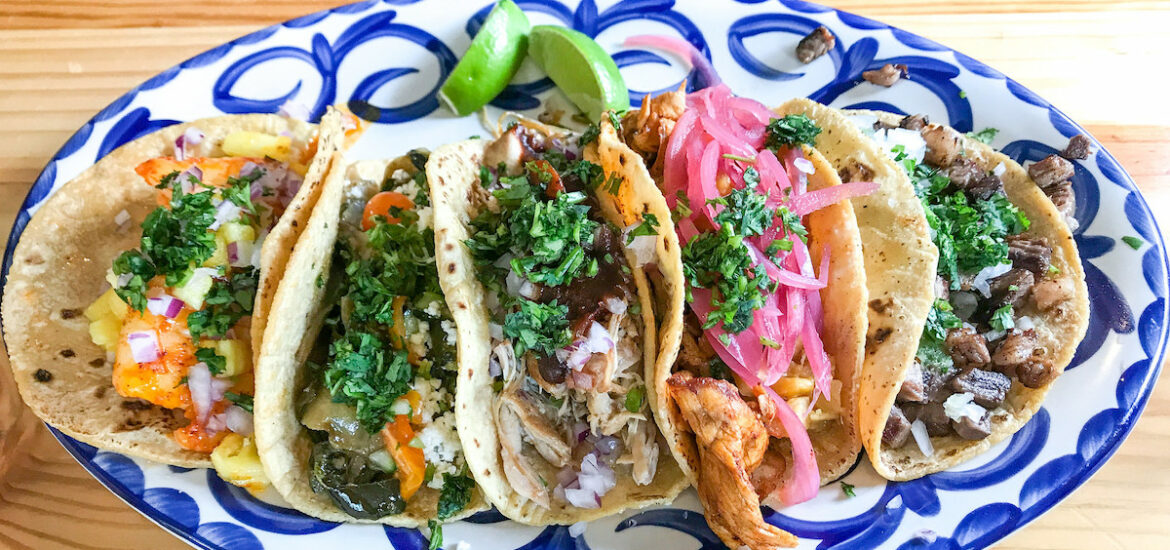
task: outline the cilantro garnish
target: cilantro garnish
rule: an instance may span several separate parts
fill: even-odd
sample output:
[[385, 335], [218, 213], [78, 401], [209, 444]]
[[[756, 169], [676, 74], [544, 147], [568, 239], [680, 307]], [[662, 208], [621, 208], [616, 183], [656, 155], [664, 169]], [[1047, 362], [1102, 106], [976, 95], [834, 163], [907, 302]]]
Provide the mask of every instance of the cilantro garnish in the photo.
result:
[[1010, 202], [1004, 194], [998, 192], [985, 200], [972, 200], [962, 191], [946, 193], [951, 181], [937, 169], [918, 164], [895, 146], [896, 159], [912, 178], [916, 192], [923, 203], [927, 220], [933, 231], [933, 241], [939, 251], [938, 273], [951, 282], [951, 289], [959, 289], [960, 274], [976, 273], [986, 267], [1007, 263], [1008, 245], [1005, 238], [1026, 231], [1031, 223], [1022, 211]]
[[377, 433], [392, 416], [391, 408], [395, 400], [408, 391], [413, 377], [406, 351], [392, 349], [388, 342], [378, 335], [357, 330], [350, 330], [342, 337], [332, 342], [329, 352], [330, 358], [323, 376], [323, 382], [335, 401], [355, 406], [357, 419], [369, 433]]
[[745, 171], [745, 186], [741, 189], [732, 189], [728, 195], [706, 201], [710, 204], [722, 205], [726, 207], [715, 216], [715, 221], [722, 225], [731, 224], [737, 234], [747, 237], [761, 235], [771, 227], [776, 212], [766, 205], [766, 196], [755, 191], [760, 177], [753, 168], [748, 170], [755, 175], [750, 177]]
[[683, 192], [679, 191], [677, 195], [677, 200], [676, 205], [671, 211], [671, 217], [673, 222], [676, 223], [682, 219], [688, 218], [693, 212], [691, 209], [689, 200]]
[[627, 244], [632, 243], [635, 237], [641, 236], [656, 235], [659, 224], [655, 215], [647, 212], [643, 214], [643, 222], [628, 233], [627, 240]]
[[1006, 331], [1015, 327], [1014, 316], [1014, 307], [1009, 303], [997, 309], [993, 314], [988, 324], [995, 330]]
[[780, 349], [781, 346], [779, 342], [766, 337], [761, 336], [759, 339], [760, 344], [769, 347], [773, 349]]
[[447, 520], [464, 510], [470, 501], [472, 491], [475, 486], [474, 480], [464, 472], [454, 475], [447, 473], [443, 473], [443, 486], [440, 493], [436, 518], [429, 521], [428, 526], [431, 532], [430, 537], [430, 550], [436, 550], [443, 545], [442, 522]]
[[852, 498], [856, 496], [855, 491], [854, 492], [855, 487], [849, 483], [841, 482], [841, 487], [842, 491], [847, 497]]
[[[413, 296], [437, 286], [437, 275], [427, 278], [424, 274], [436, 272], [433, 257], [433, 232], [428, 228], [420, 230], [416, 223], [417, 215], [410, 210], [394, 214], [400, 219], [399, 223], [391, 224], [380, 218], [366, 233], [366, 245], [360, 253], [344, 243], [340, 250], [346, 266], [345, 271], [348, 277], [347, 294], [354, 304], [349, 320], [354, 323], [372, 323], [387, 326], [393, 326], [393, 300], [399, 296]], [[428, 281], [425, 287], [418, 286], [421, 281]]]
[[264, 174], [264, 171], [260, 169], [254, 169], [248, 175], [237, 177], [229, 177], [227, 181], [229, 186], [222, 190], [224, 200], [228, 200], [238, 206], [247, 213], [254, 215], [256, 214], [256, 208], [251, 198], [251, 192], [252, 184]]
[[731, 224], [725, 224], [717, 231], [700, 234], [685, 245], [682, 251], [684, 274], [692, 286], [713, 289], [711, 304], [714, 308], [703, 325], [704, 330], [722, 322], [727, 332], [740, 333], [751, 325], [754, 310], [762, 307], [766, 294], [772, 291], [772, 285], [763, 265], [751, 266], [751, 259], [742, 237], [734, 232]]
[[217, 354], [213, 348], [198, 348], [195, 352], [195, 356], [197, 360], [205, 364], [212, 375], [218, 375], [223, 373], [226, 367], [226, 358]]
[[189, 315], [187, 321], [190, 333], [196, 345], [203, 336], [222, 337], [243, 317], [251, 314], [258, 280], [258, 271], [255, 267], [235, 272], [226, 278], [216, 278], [204, 301], [205, 307]]
[[990, 144], [995, 138], [999, 131], [998, 129], [992, 127], [988, 127], [976, 132], [967, 132], [966, 137], [985, 144]]
[[156, 269], [153, 263], [139, 250], [130, 250], [122, 253], [113, 263], [113, 271], [116, 275], [131, 274], [131, 278], [123, 285], [115, 288], [116, 294], [131, 307], [139, 312], [145, 310], [147, 299], [145, 295], [148, 283], [156, 274]]
[[1133, 249], [1137, 250], [1145, 243], [1142, 239], [1132, 236], [1124, 236], [1120, 238], [1124, 243]]
[[945, 373], [950, 371], [954, 365], [953, 361], [945, 347], [944, 341], [938, 340], [926, 334], [920, 339], [918, 350], [917, 349], [916, 358], [925, 369], [940, 373]]
[[621, 118], [617, 112], [613, 111], [608, 111], [607, 114], [610, 121], [616, 133], [620, 134], [622, 130]]
[[945, 340], [948, 330], [961, 327], [963, 322], [953, 313], [953, 307], [948, 301], [937, 298], [928, 314], [924, 328], [924, 332], [931, 337], [940, 340]]
[[822, 131], [810, 118], [802, 114], [787, 115], [782, 118], [771, 120], [767, 127], [765, 147], [774, 151], [784, 147], [792, 147], [802, 144], [813, 145], [817, 137]]
[[223, 396], [234, 404], [250, 413], [254, 413], [254, 400], [253, 396], [231, 392], [225, 392]]
[[587, 145], [597, 140], [599, 136], [600, 130], [599, 125], [591, 123], [582, 133], [578, 139], [577, 142], [578, 147], [583, 148]]
[[589, 206], [585, 203], [586, 197], [582, 192], [562, 192], [550, 200], [542, 200], [542, 194], [533, 192], [525, 195], [518, 207], [507, 214], [507, 223], [495, 228], [484, 227], [467, 242], [473, 253], [487, 252], [496, 254], [493, 261], [509, 249], [518, 254], [511, 262], [512, 269], [519, 275], [532, 282], [555, 286], [565, 284], [580, 276], [586, 262], [584, 247], [591, 244], [598, 223], [588, 218]]
[[504, 337], [513, 340], [516, 357], [521, 357], [530, 350], [534, 350], [545, 356], [550, 356], [557, 350], [565, 347], [572, 341], [572, 334], [568, 327], [568, 307], [555, 302], [544, 304], [521, 298], [517, 300], [518, 310], [507, 314], [503, 327]]

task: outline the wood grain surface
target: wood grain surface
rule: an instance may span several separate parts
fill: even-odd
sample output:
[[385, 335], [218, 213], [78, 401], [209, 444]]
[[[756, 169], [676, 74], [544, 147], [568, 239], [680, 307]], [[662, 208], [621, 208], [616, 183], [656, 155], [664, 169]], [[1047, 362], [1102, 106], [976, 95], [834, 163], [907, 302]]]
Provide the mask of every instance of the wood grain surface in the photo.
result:
[[[1170, 2], [1090, 0], [961, 0], [949, 2], [933, 0], [843, 0], [829, 4], [929, 37], [992, 65], [1048, 99], [1090, 130], [1134, 177], [1164, 226], [1170, 221], [1170, 110], [1164, 106], [1165, 52], [1170, 51]], [[264, 26], [337, 5], [341, 2], [305, 0], [264, 1], [204, 0], [158, 3], [145, 0], [1, 0], [0, 11], [0, 226], [7, 233], [25, 193], [42, 167], [72, 132], [112, 100], [147, 78], [191, 56]], [[0, 548], [179, 549], [183, 544], [111, 495], [76, 464], [17, 400], [8, 368], [0, 368]], [[1158, 386], [1133, 434], [1100, 472], [1061, 505], [999, 545], [1011, 549], [1140, 549], [1170, 546], [1170, 386]]]

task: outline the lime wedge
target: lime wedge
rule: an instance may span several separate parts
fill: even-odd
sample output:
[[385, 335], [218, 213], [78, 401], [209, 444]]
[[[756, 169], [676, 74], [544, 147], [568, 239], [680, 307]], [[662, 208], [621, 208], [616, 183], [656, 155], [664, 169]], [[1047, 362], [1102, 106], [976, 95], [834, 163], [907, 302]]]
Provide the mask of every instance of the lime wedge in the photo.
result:
[[625, 110], [629, 108], [629, 98], [626, 85], [613, 59], [594, 40], [579, 32], [563, 27], [547, 25], [533, 26], [529, 34], [529, 55], [549, 76], [574, 104], [594, 121], [599, 120], [602, 112], [609, 110]]
[[490, 12], [465, 53], [440, 89], [438, 98], [460, 117], [478, 110], [497, 96], [509, 83], [525, 56], [530, 25], [523, 11], [511, 0], [500, 0]]

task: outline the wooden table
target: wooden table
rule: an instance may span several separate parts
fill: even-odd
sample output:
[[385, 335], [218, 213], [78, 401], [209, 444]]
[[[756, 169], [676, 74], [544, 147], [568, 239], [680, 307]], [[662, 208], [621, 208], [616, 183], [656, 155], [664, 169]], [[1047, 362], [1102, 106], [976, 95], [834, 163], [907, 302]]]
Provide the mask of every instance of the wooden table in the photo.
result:
[[[1151, 1], [1067, 0], [961, 0], [941, 3], [934, 0], [844, 0], [830, 3], [934, 39], [996, 67], [1048, 99], [1084, 125], [1114, 153], [1133, 176], [1166, 227], [1170, 222], [1170, 168], [1170, 112], [1164, 98], [1165, 52], [1170, 51], [1170, 2]], [[7, 231], [29, 186], [45, 163], [73, 131], [109, 102], [154, 74], [200, 52], [261, 27], [339, 4], [335, 1], [287, 0], [272, 2], [204, 0], [158, 3], [123, 0], [3, 0], [0, 4], [0, 198], [0, 227]], [[0, 548], [183, 548], [183, 544], [118, 500], [74, 462], [25, 408], [0, 401]], [[1170, 547], [1170, 385], [1158, 387], [1134, 433], [1096, 477], [1053, 511], [1008, 539], [1002, 548], [1102, 549]], [[7, 398], [13, 391], [9, 369], [0, 367], [0, 392]]]

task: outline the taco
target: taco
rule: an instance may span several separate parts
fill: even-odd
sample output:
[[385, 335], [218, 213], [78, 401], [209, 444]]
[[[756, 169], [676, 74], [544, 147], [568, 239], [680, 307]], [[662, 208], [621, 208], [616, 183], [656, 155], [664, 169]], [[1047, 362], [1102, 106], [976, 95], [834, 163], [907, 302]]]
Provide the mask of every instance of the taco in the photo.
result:
[[813, 498], [819, 486], [840, 476], [854, 464], [860, 450], [855, 413], [865, 325], [866, 286], [857, 227], [848, 197], [872, 191], [872, 184], [843, 185], [819, 152], [807, 145], [819, 130], [806, 119], [780, 119], [766, 107], [750, 99], [733, 97], [724, 85], [687, 95], [676, 92], [645, 99], [640, 109], [625, 115], [622, 137], [651, 164], [669, 205], [682, 246], [682, 264], [689, 303], [677, 361], [663, 365], [653, 379], [658, 392], [655, 413], [672, 450], [697, 488], [712, 529], [730, 547], [772, 548], [796, 545], [796, 537], [763, 521], [759, 504], [786, 505]]
[[346, 139], [341, 112], [329, 112], [318, 126], [274, 115], [233, 115], [199, 120], [162, 129], [118, 148], [57, 191], [39, 207], [17, 244], [4, 296], [3, 321], [11, 363], [22, 396], [38, 416], [65, 434], [103, 449], [178, 466], [218, 468], [225, 479], [243, 485], [261, 486], [264, 481], [251, 440], [252, 362], [260, 306], [271, 293], [317, 196], [332, 154]]
[[656, 428], [651, 411], [658, 390], [650, 382], [658, 363], [673, 360], [682, 299], [680, 286], [659, 289], [670, 297], [654, 301], [645, 272], [660, 268], [677, 278], [678, 248], [672, 232], [658, 230], [669, 216], [662, 198], [646, 177], [641, 158], [614, 141], [609, 119], [580, 137], [523, 119], [490, 141], [475, 139], [439, 148], [426, 166], [432, 186], [440, 278], [459, 333], [460, 370], [456, 402], [459, 431], [469, 463], [486, 496], [507, 517], [526, 524], [574, 523], [672, 500], [687, 483]]
[[364, 161], [346, 166], [338, 153], [307, 227], [289, 262], [288, 274], [277, 290], [259, 361], [255, 405], [257, 446], [266, 472], [279, 493], [299, 511], [328, 521], [377, 522], [402, 527], [432, 526], [432, 538], [440, 536], [440, 522], [462, 518], [487, 506], [467, 467], [456, 430], [454, 408], [457, 356], [455, 327], [440, 287], [434, 256], [433, 217], [425, 171], [426, 151], [413, 151], [399, 159]]
[[[877, 226], [895, 238], [881, 250], [896, 256], [914, 254], [909, 248], [930, 234], [939, 254], [932, 286], [917, 278], [914, 299], [907, 287], [899, 297], [927, 311], [925, 318], [894, 319], [885, 302], [870, 302], [871, 316], [902, 327], [882, 342], [871, 332], [870, 352], [905, 358], [901, 362], [867, 363], [862, 390], [862, 439], [877, 472], [890, 480], [908, 480], [949, 468], [975, 456], [1018, 431], [1039, 408], [1046, 393], [1071, 360], [1088, 324], [1088, 301], [1084, 274], [1070, 228], [1073, 198], [1070, 181], [1074, 167], [1056, 154], [1033, 166], [1034, 181], [1023, 167], [983, 142], [917, 115], [906, 116], [874, 111], [834, 111], [814, 104], [792, 105], [834, 131], [835, 139], [819, 145], [835, 161], [846, 179], [901, 179], [918, 197], [899, 202], [904, 212], [916, 211], [921, 203], [930, 232], [924, 233], [920, 224], [890, 224], [863, 211], [858, 215], [862, 227]], [[882, 162], [860, 163], [854, 149]], [[884, 155], [897, 162], [893, 167], [880, 157]]]

